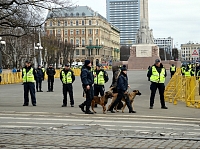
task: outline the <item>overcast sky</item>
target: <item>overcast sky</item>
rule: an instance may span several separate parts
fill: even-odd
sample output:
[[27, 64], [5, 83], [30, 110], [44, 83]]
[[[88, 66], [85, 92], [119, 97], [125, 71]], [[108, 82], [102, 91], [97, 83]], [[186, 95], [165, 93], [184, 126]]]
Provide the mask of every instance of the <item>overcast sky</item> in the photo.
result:
[[[200, 0], [149, 0], [149, 25], [152, 30], [153, 28], [153, 32], [154, 38], [166, 38], [171, 36], [174, 40], [174, 45], [178, 44], [178, 47], [182, 44], [186, 43], [190, 41], [194, 42], [195, 43], [200, 43]], [[106, 0], [72, 0], [76, 5], [83, 6], [88, 6], [99, 13], [103, 16], [106, 17]]]

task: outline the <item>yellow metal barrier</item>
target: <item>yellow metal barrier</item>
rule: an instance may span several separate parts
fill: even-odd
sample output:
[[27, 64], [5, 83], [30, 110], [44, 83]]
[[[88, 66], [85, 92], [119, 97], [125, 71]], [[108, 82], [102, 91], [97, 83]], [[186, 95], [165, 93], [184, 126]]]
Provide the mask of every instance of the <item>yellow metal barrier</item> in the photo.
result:
[[[20, 72], [16, 72], [18, 73], [6, 73], [0, 74], [0, 75], [2, 79], [2, 81], [0, 83], [1, 85], [8, 84], [13, 84], [22, 82], [22, 73]], [[76, 76], [80, 76], [81, 70], [79, 69], [71, 69], [74, 71], [74, 75]], [[60, 76], [60, 71], [61, 71], [60, 69], [56, 69], [56, 71], [55, 78], [59, 78]], [[45, 79], [47, 79], [47, 75], [45, 71]]]
[[166, 87], [164, 97], [165, 95], [165, 101], [170, 102], [174, 102], [172, 103], [176, 105], [178, 102], [178, 101], [186, 103], [186, 105], [187, 107], [200, 108], [200, 97], [199, 81], [198, 79], [197, 81], [195, 76], [191, 77], [186, 77], [182, 76], [180, 71], [178, 71], [173, 77], [170, 81]]

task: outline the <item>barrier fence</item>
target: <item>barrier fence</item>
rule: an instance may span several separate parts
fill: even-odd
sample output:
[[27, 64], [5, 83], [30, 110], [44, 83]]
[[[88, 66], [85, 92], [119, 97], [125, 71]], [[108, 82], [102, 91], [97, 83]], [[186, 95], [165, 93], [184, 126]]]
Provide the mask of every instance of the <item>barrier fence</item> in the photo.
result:
[[165, 97], [165, 101], [167, 102], [174, 103], [172, 104], [176, 105], [180, 102], [184, 102], [185, 103], [187, 107], [200, 108], [200, 84], [199, 77], [195, 76], [190, 77], [186, 77], [182, 76], [180, 67], [177, 71], [166, 86], [164, 95]]
[[[0, 74], [2, 80], [0, 84], [2, 85], [5, 84], [10, 84], [21, 83], [22, 81], [22, 72], [17, 72], [15, 73], [6, 73]], [[76, 76], [80, 76], [80, 74], [81, 70], [79, 69], [71, 69], [74, 71], [74, 75]], [[59, 78], [60, 76], [60, 71], [61, 71], [60, 69], [56, 69], [56, 71], [55, 78]], [[47, 79], [47, 75], [45, 72], [45, 79]]]

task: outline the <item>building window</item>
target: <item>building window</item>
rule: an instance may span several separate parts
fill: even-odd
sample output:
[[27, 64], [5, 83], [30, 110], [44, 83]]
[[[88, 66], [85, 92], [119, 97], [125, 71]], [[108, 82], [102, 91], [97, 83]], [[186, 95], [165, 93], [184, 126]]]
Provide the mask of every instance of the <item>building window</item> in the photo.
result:
[[70, 25], [73, 26], [73, 21], [70, 21]]
[[66, 21], [64, 22], [65, 26], [67, 26], [68, 22]]
[[76, 13], [76, 16], [79, 16], [79, 13]]
[[52, 35], [53, 34], [53, 30], [50, 30], [50, 35]]
[[89, 29], [89, 34], [92, 34], [92, 29]]
[[89, 21], [89, 25], [92, 25], [92, 21], [90, 19]]
[[85, 23], [84, 19], [83, 21], [82, 19], [82, 25], [86, 24]]
[[93, 49], [91, 49], [91, 55], [93, 55]]
[[83, 11], [82, 16], [85, 16], [85, 13]]
[[76, 35], [78, 35], [79, 34], [79, 30], [76, 30]]
[[96, 45], [98, 45], [98, 39], [96, 39]]
[[71, 13], [70, 16], [73, 16], [73, 13]]
[[85, 46], [85, 41], [86, 40], [82, 39], [82, 46]]
[[79, 45], [79, 39], [76, 39], [76, 45], [80, 46]]
[[70, 30], [70, 35], [73, 35], [73, 30]]
[[59, 22], [58, 20], [57, 25], [60, 26], [60, 21]]
[[84, 35], [85, 34], [85, 30], [83, 28], [82, 30], [82, 34]]
[[85, 55], [85, 49], [82, 49], [82, 55]]
[[70, 40], [70, 41], [73, 46], [73, 39]]
[[79, 24], [78, 20], [76, 20], [76, 26], [80, 25]]
[[96, 34], [98, 34], [98, 29], [96, 29]]
[[66, 28], [65, 33], [66, 36], [68, 34], [68, 30]]
[[98, 22], [99, 21], [96, 21], [97, 25], [99, 25]]
[[57, 34], [61, 34], [61, 30], [59, 28], [57, 31]]
[[53, 26], [53, 24], [51, 20], [50, 22], [50, 26]]
[[76, 49], [76, 55], [79, 55], [79, 49]]
[[92, 39], [89, 39], [89, 45], [92, 45]]

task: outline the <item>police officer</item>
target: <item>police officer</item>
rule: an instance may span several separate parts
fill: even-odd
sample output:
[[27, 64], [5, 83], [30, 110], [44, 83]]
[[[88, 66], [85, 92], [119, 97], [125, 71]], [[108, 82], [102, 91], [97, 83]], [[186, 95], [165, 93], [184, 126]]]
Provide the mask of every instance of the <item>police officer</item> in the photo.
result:
[[164, 86], [165, 79], [167, 75], [166, 70], [158, 58], [157, 60], [156, 58], [155, 63], [151, 68], [150, 68], [148, 73], [147, 76], [148, 77], [150, 77], [151, 84], [150, 87], [151, 92], [150, 101], [150, 109], [153, 109], [154, 101], [155, 96], [157, 88], [159, 89], [160, 98], [161, 108], [164, 109], [168, 109], [165, 105], [164, 96], [165, 84]]
[[182, 75], [184, 75], [184, 70], [185, 72], [186, 66], [183, 64], [182, 63], [181, 70]]
[[102, 95], [103, 97], [105, 89], [104, 84], [109, 80], [107, 72], [105, 71], [101, 68], [102, 66], [101, 64], [97, 64], [96, 68], [93, 73], [94, 75], [94, 96], [98, 96], [100, 92], [101, 97]]
[[49, 67], [48, 67], [46, 72], [48, 76], [48, 91], [46, 92], [53, 92], [54, 76], [56, 73], [55, 69], [51, 66], [53, 65], [51, 63]]
[[[81, 73], [80, 77], [81, 75], [82, 88], [83, 86], [84, 91], [86, 94], [86, 101], [85, 101], [80, 105], [79, 106], [83, 112], [85, 112], [87, 114], [92, 114], [94, 113], [90, 111], [91, 102], [93, 98], [94, 94], [93, 88], [92, 86], [94, 82], [93, 72], [92, 74], [91, 69], [91, 64], [90, 60], [85, 60], [84, 66], [82, 68]], [[86, 106], [86, 111], [84, 110], [84, 106]]]
[[60, 79], [63, 84], [63, 103], [62, 107], [66, 107], [67, 105], [67, 92], [69, 92], [70, 99], [70, 103], [71, 107], [74, 107], [73, 89], [72, 83], [75, 81], [75, 77], [73, 71], [71, 70], [69, 65], [67, 64], [66, 64], [64, 69], [60, 72]]
[[135, 113], [135, 111], [133, 111], [133, 109], [130, 103], [129, 96], [127, 94], [127, 90], [129, 85], [128, 84], [127, 70], [126, 67], [123, 66], [121, 69], [121, 72], [119, 77], [118, 78], [117, 83], [117, 87], [118, 93], [117, 98], [111, 106], [109, 110], [107, 110], [112, 112], [110, 113], [116, 113], [113, 110], [113, 109], [115, 106], [116, 105], [120, 102], [123, 97], [125, 98], [125, 101], [129, 110], [129, 113]]
[[[41, 66], [40, 64], [36, 70], [37, 75], [36, 82], [36, 88], [37, 92], [43, 92], [42, 89], [42, 82], [44, 79], [44, 73], [41, 67]], [[38, 87], [39, 85], [39, 89], [38, 91]]]
[[36, 102], [35, 89], [35, 85], [34, 83], [36, 79], [36, 72], [34, 68], [32, 68], [31, 63], [28, 61], [25, 62], [25, 66], [22, 70], [22, 76], [24, 88], [24, 102], [23, 106], [28, 106], [29, 104], [29, 95], [28, 97], [29, 91], [30, 91], [32, 103], [33, 106], [36, 106]]
[[188, 64], [186, 68], [183, 73], [183, 74], [185, 77], [189, 77], [193, 76], [192, 69], [191, 70], [189, 65]]
[[175, 67], [173, 63], [171, 67], [170, 66], [170, 71], [171, 77], [171, 79], [174, 74], [175, 74], [176, 70], [176, 65]]

